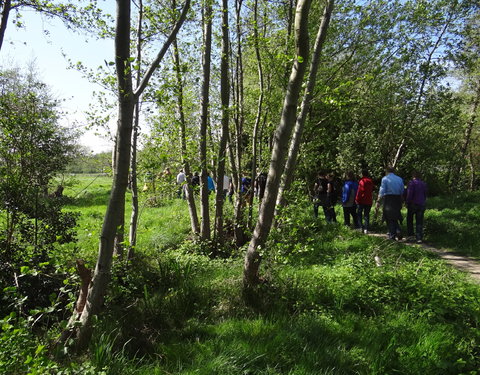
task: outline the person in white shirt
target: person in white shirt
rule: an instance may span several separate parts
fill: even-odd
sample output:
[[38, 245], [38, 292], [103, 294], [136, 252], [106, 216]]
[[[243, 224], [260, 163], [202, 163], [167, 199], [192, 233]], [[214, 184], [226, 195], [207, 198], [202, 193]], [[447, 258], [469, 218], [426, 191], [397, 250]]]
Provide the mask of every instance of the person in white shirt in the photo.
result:
[[223, 188], [224, 198], [226, 197], [229, 190], [230, 182], [230, 178], [226, 175], [224, 175], [223, 178]]
[[180, 170], [176, 178], [176, 182], [179, 187], [178, 192], [178, 198], [183, 197], [185, 200], [185, 195], [183, 187], [186, 181], [186, 176], [182, 168]]

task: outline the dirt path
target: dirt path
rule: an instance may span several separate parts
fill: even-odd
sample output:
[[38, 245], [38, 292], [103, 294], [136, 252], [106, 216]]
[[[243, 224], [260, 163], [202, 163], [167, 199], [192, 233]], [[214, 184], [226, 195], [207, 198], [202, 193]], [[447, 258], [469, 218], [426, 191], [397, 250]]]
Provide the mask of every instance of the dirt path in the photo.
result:
[[422, 247], [428, 251], [432, 252], [436, 254], [450, 264], [456, 268], [460, 270], [470, 274], [473, 279], [478, 283], [480, 283], [480, 263], [477, 261], [467, 256], [461, 255], [448, 250], [435, 248], [435, 247], [425, 244], [421, 244]]
[[[469, 274], [476, 283], [480, 283], [480, 262], [477, 261], [467, 256], [461, 255], [446, 249], [439, 249], [425, 243], [419, 244], [410, 243], [406, 242], [400, 242], [407, 245], [414, 246], [420, 246], [424, 249], [437, 255], [451, 265], [456, 268], [460, 270]], [[387, 238], [387, 236], [382, 234], [372, 233], [370, 235], [377, 237]]]

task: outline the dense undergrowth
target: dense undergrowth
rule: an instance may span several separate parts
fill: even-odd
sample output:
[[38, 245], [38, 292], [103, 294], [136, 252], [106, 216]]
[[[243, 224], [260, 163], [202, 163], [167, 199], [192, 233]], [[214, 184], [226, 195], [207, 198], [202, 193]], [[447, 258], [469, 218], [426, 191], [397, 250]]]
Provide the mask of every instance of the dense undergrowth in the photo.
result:
[[[138, 257], [130, 264], [116, 262], [104, 310], [95, 324], [95, 332], [88, 353], [81, 358], [53, 350], [54, 343], [62, 324], [59, 318], [48, 324], [33, 323], [39, 315], [17, 314], [15, 309], [3, 320], [0, 338], [0, 373], [25, 374], [264, 374], [478, 374], [480, 366], [480, 287], [432, 255], [417, 247], [366, 236], [339, 225], [327, 225], [313, 219], [310, 205], [300, 200], [285, 210], [264, 251], [261, 271], [266, 281], [247, 297], [242, 294], [243, 249], [232, 251], [228, 257], [212, 259], [205, 248], [187, 240], [188, 220], [185, 202], [176, 199], [169, 205], [144, 209], [141, 218], [142, 238], [137, 250]], [[87, 240], [96, 236], [91, 203], [88, 208], [72, 199], [71, 210], [76, 206], [82, 212], [79, 231], [95, 233], [80, 239], [78, 247], [92, 263], [96, 253]], [[432, 204], [432, 215], [427, 217], [428, 239], [433, 239], [437, 222], [450, 220], [434, 213]], [[56, 306], [52, 296], [52, 311], [43, 311], [44, 316], [56, 314], [55, 309], [68, 309], [68, 305]], [[68, 277], [64, 286], [75, 285], [75, 277]], [[65, 259], [71, 250], [67, 246], [59, 259]], [[479, 199], [474, 193], [469, 199]], [[98, 210], [104, 209], [99, 200]]]

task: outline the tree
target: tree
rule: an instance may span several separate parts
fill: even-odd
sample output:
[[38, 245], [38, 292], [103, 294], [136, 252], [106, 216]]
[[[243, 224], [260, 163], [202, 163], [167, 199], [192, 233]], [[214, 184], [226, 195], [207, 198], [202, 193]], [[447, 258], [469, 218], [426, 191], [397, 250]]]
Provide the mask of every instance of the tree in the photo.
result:
[[[80, 313], [74, 313], [70, 322], [70, 329], [75, 336], [78, 347], [82, 348], [88, 343], [91, 335], [91, 320], [100, 310], [109, 280], [114, 244], [114, 240], [118, 226], [124, 216], [125, 193], [127, 188], [130, 161], [132, 126], [134, 113], [134, 105], [136, 100], [146, 88], [151, 77], [156, 70], [183, 23], [190, 5], [190, 0], [186, 0], [178, 20], [164, 44], [151, 64], [137, 87], [133, 89], [130, 48], [131, 6], [130, 1], [117, 0], [117, 9], [115, 43], [115, 61], [118, 89], [118, 117], [115, 156], [116, 160], [111, 193], [101, 232], [98, 258], [92, 280], [89, 287], [85, 306]], [[67, 333], [64, 338], [68, 337]]]
[[295, 32], [296, 50], [295, 59], [288, 85], [283, 106], [281, 120], [276, 130], [265, 194], [260, 210], [257, 223], [245, 257], [244, 268], [244, 285], [248, 288], [258, 283], [259, 279], [258, 272], [261, 260], [260, 249], [264, 246], [272, 224], [277, 196], [281, 177], [283, 173], [286, 156], [286, 150], [295, 121], [297, 104], [301, 88], [303, 77], [306, 71], [309, 49], [308, 26], [308, 17], [310, 6], [310, 0], [301, 0], [297, 2], [295, 21]]
[[31, 255], [32, 259], [39, 257], [48, 261], [48, 251], [61, 231], [66, 243], [72, 237], [71, 230], [75, 223], [61, 211], [61, 205], [55, 204], [49, 197], [48, 191], [53, 177], [64, 170], [75, 154], [76, 148], [74, 141], [75, 134], [58, 124], [62, 115], [59, 100], [54, 99], [47, 86], [38, 79], [34, 66], [25, 74], [17, 68], [0, 72], [0, 193], [2, 197], [0, 204], [0, 212], [5, 213], [6, 230], [1, 241], [0, 253], [7, 256], [10, 260], [3, 259], [2, 262], [8, 262], [21, 254], [14, 254], [14, 248], [23, 249], [23, 256]]
[[0, 26], [0, 51], [3, 44], [8, 22], [13, 11], [15, 17], [14, 24], [18, 27], [24, 27], [21, 18], [21, 10], [33, 10], [48, 17], [61, 19], [68, 28], [78, 27], [84, 30], [89, 28], [102, 20], [101, 11], [93, 1], [85, 6], [75, 5], [70, 2], [39, 0], [6, 0], [0, 2], [0, 11], [1, 15]]
[[226, 148], [229, 135], [229, 109], [230, 91], [228, 74], [229, 66], [229, 33], [228, 35], [229, 25], [228, 0], [222, 0], [222, 29], [221, 62], [221, 79], [221, 110], [222, 114], [221, 121], [221, 136], [218, 154], [217, 179], [216, 198], [215, 227], [215, 247], [224, 243], [223, 226], [223, 214], [224, 190], [229, 186], [223, 186], [225, 172], [226, 158]]
[[210, 81], [211, 68], [212, 32], [212, 5], [211, 0], [204, 0], [204, 4], [202, 13], [203, 23], [203, 57], [202, 61], [203, 71], [201, 94], [200, 138], [199, 142], [199, 156], [201, 168], [201, 188], [200, 192], [201, 206], [201, 221], [200, 236], [203, 241], [210, 240], [210, 226], [209, 203], [209, 193], [207, 185], [208, 170], [207, 161], [207, 128], [209, 119]]
[[304, 95], [302, 101], [299, 114], [296, 121], [294, 132], [290, 145], [287, 161], [277, 200], [277, 206], [283, 205], [284, 196], [284, 192], [288, 190], [293, 180], [296, 164], [297, 156], [301, 141], [304, 126], [311, 102], [316, 81], [316, 77], [320, 62], [321, 53], [326, 39], [329, 24], [334, 5], [334, 0], [329, 0], [326, 5], [322, 20], [319, 27], [316, 39], [307, 83]]

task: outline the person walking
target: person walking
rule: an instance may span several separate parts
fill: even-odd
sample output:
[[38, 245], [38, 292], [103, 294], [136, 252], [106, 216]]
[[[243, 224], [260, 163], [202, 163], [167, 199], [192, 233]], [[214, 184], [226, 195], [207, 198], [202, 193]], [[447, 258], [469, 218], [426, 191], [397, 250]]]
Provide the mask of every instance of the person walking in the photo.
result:
[[[422, 243], [423, 239], [423, 228], [424, 214], [426, 206], [427, 186], [425, 182], [421, 180], [420, 173], [415, 171], [412, 175], [412, 180], [410, 180], [407, 186], [406, 196], [407, 216], [407, 236], [411, 238], [415, 235], [417, 243]], [[415, 233], [413, 224], [415, 218]]]
[[404, 184], [403, 179], [395, 174], [395, 169], [390, 166], [386, 168], [386, 175], [382, 178], [379, 193], [379, 198], [383, 200], [383, 217], [387, 224], [388, 228], [388, 235], [389, 239], [393, 240], [402, 238], [400, 223], [402, 220], [401, 212], [402, 204], [402, 197], [404, 190]]
[[241, 180], [240, 193], [242, 207], [243, 206], [247, 205], [245, 204], [250, 204], [250, 195], [252, 194], [251, 183], [251, 179], [248, 174], [248, 172], [244, 172]]
[[327, 195], [325, 204], [324, 208], [324, 212], [327, 223], [335, 223], [337, 222], [336, 218], [335, 205], [337, 201], [337, 190], [335, 187], [335, 179], [334, 174], [330, 173], [326, 175], [327, 183]]
[[215, 190], [215, 184], [211, 176], [207, 173], [207, 187], [209, 196], [212, 192], [216, 191]]
[[259, 201], [262, 201], [265, 191], [267, 178], [267, 174], [265, 172], [261, 172], [257, 177], [255, 181], [255, 186], [256, 194], [258, 197]]
[[183, 170], [184, 169], [180, 169], [178, 175], [177, 173], [176, 182], [178, 186], [178, 192], [177, 194], [178, 198], [182, 197], [183, 199], [187, 199], [186, 198], [184, 191], [183, 186], [186, 182], [186, 176]]
[[327, 199], [327, 190], [328, 180], [323, 172], [318, 172], [317, 179], [314, 186], [313, 193], [314, 194], [313, 199], [313, 205], [314, 217], [318, 219], [318, 210], [321, 205], [324, 211], [325, 217], [327, 219], [326, 207]]
[[348, 171], [346, 175], [346, 179], [343, 186], [342, 193], [342, 204], [344, 216], [344, 223], [346, 226], [350, 226], [350, 217], [352, 217], [354, 227], [359, 228], [357, 213], [357, 207], [355, 201], [356, 194], [358, 189], [358, 183], [355, 179], [355, 175], [352, 171]]
[[374, 185], [372, 180], [370, 177], [368, 170], [364, 169], [362, 171], [362, 177], [359, 182], [358, 189], [356, 194], [355, 201], [357, 205], [357, 212], [358, 222], [361, 228], [363, 233], [367, 234], [369, 229], [370, 213], [372, 205], [373, 199], [373, 193]]

